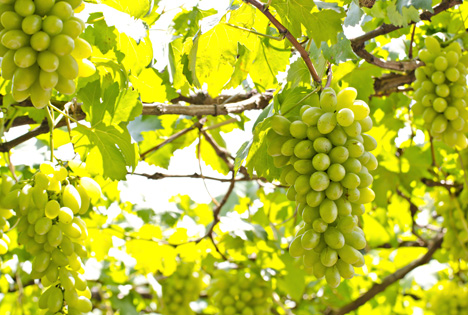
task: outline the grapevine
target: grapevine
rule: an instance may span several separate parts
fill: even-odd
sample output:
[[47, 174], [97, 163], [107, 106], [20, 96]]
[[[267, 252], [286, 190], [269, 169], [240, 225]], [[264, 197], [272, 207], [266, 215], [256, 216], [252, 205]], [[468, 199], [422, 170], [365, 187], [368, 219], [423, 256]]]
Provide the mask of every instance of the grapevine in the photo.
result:
[[254, 272], [218, 270], [215, 273], [208, 289], [208, 294], [214, 306], [218, 308], [220, 315], [232, 315], [236, 314], [249, 315], [263, 315], [270, 314], [272, 290], [271, 284], [255, 273]]
[[162, 299], [163, 301], [162, 314], [176, 314], [185, 315], [194, 314], [190, 307], [190, 302], [197, 300], [201, 290], [201, 278], [199, 273], [194, 271], [194, 264], [182, 263], [178, 267], [175, 273], [162, 281]]
[[425, 62], [425, 66], [419, 67], [415, 72], [416, 80], [414, 83], [414, 99], [416, 102], [413, 109], [415, 115], [422, 115], [426, 127], [434, 138], [443, 141], [450, 146], [460, 149], [466, 148], [468, 144], [467, 138], [465, 134], [468, 130], [468, 120], [466, 79], [468, 62], [468, 54], [462, 51], [460, 44], [456, 41], [451, 43], [444, 49], [435, 37], [427, 36], [424, 41], [426, 48], [419, 50], [419, 58]]
[[67, 314], [72, 315], [86, 313], [92, 311], [91, 294], [83, 274], [84, 270], [83, 260], [88, 256], [84, 243], [88, 233], [86, 223], [79, 217], [88, 211], [91, 201], [99, 198], [101, 194], [99, 186], [93, 179], [85, 177], [79, 178], [70, 176], [67, 169], [63, 166], [55, 167], [50, 163], [42, 163], [32, 182], [26, 184], [19, 190], [15, 190], [17, 197], [14, 207], [19, 218], [18, 228], [18, 242], [24, 245], [27, 252], [34, 256], [31, 277], [40, 280], [44, 288], [38, 303], [39, 308], [47, 310], [46, 314]]
[[364, 133], [372, 129], [372, 120], [369, 116], [370, 110], [366, 103], [356, 99], [357, 91], [353, 88], [346, 88], [336, 95], [334, 89], [326, 88], [319, 97], [316, 93], [311, 104], [302, 106], [300, 119], [292, 121], [281, 115], [275, 115], [272, 119], [272, 129], [268, 135], [268, 154], [273, 156], [276, 167], [282, 168], [281, 179], [282, 184], [290, 186], [287, 195], [290, 200], [295, 200], [305, 222], [300, 228], [290, 246], [290, 252], [293, 257], [303, 257], [304, 265], [311, 270], [317, 278], [325, 277], [330, 286], [337, 287], [340, 283], [342, 277], [346, 279], [353, 278], [354, 268], [364, 265], [364, 258], [360, 252], [367, 244], [362, 230], [358, 225], [358, 217], [364, 213], [364, 204], [373, 201], [375, 194], [369, 187], [372, 183], [374, 177], [368, 172], [376, 169], [377, 161], [374, 155], [369, 152], [375, 149], [377, 144], [374, 138]]
[[92, 50], [90, 44], [79, 36], [85, 30], [85, 23], [74, 15], [74, 10], [81, 6], [82, 1], [67, 0], [62, 1], [3, 0], [0, 9], [0, 20], [2, 28], [0, 32], [0, 57], [2, 57], [1, 74], [4, 79], [12, 81], [11, 92], [13, 99], [18, 102], [23, 101], [30, 97], [32, 104], [37, 108], [43, 108], [49, 103], [54, 89], [63, 94], [69, 95], [75, 93], [75, 84], [74, 80], [78, 77], [86, 77], [92, 75], [95, 71], [95, 67], [88, 59], [91, 55]]

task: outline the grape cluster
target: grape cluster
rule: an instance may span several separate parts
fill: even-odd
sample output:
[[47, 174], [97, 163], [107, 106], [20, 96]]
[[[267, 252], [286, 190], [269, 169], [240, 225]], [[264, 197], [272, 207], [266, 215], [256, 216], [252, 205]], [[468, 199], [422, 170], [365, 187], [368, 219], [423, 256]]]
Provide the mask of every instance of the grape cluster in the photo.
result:
[[364, 213], [364, 204], [373, 201], [375, 194], [369, 187], [373, 181], [373, 176], [368, 172], [376, 169], [378, 164], [374, 155], [369, 152], [377, 147], [376, 139], [364, 133], [372, 128], [372, 120], [369, 116], [370, 110], [366, 103], [356, 99], [357, 91], [353, 88], [345, 88], [336, 95], [333, 89], [325, 88], [319, 98], [316, 94], [311, 105], [304, 105], [300, 111], [301, 117], [292, 122], [284, 116], [276, 115], [272, 117], [272, 129], [268, 135], [268, 154], [272, 156], [276, 167], [282, 168], [281, 182], [290, 187], [287, 193], [288, 199], [296, 201], [304, 222], [290, 245], [290, 252], [293, 257], [303, 257], [304, 265], [311, 270], [317, 278], [325, 277], [330, 286], [337, 287], [340, 283], [342, 277], [347, 279], [354, 276], [353, 266], [362, 266], [365, 260], [359, 251], [367, 245], [364, 234], [358, 224], [358, 217]]
[[0, 255], [4, 255], [8, 250], [9, 245], [10, 241], [9, 237], [5, 234], [10, 228], [10, 224], [8, 220], [9, 219], [14, 216], [15, 212], [11, 209], [15, 206], [15, 192], [11, 192], [12, 187], [14, 186], [14, 182], [12, 178], [2, 174], [1, 178], [0, 187]]
[[462, 53], [462, 49], [458, 42], [453, 42], [443, 49], [435, 37], [428, 36], [424, 39], [426, 48], [419, 50], [419, 57], [426, 65], [418, 68], [415, 71], [416, 80], [414, 83], [414, 99], [416, 102], [413, 107], [413, 111], [415, 115], [422, 115], [426, 127], [434, 138], [443, 141], [450, 146], [460, 149], [465, 149], [468, 145], [468, 141], [465, 133], [468, 132], [468, 116], [467, 103], [468, 99], [466, 75], [468, 74], [468, 55], [466, 52]]
[[176, 272], [162, 281], [162, 293], [163, 305], [161, 313], [167, 315], [189, 315], [194, 313], [190, 307], [189, 303], [198, 299], [201, 289], [201, 279], [199, 274], [194, 272], [194, 264], [184, 263], [179, 265], [178, 266]]
[[86, 41], [78, 36], [85, 30], [85, 23], [74, 15], [74, 9], [81, 5], [82, 0], [0, 0], [0, 56], [2, 57], [1, 70], [2, 77], [7, 80], [12, 80], [11, 92], [14, 100], [20, 102], [30, 97], [32, 104], [37, 108], [43, 108], [50, 102], [52, 88], [63, 94], [73, 94], [75, 90], [75, 79], [79, 76], [89, 76], [94, 73], [95, 67], [87, 58], [91, 56], [91, 45]]
[[220, 311], [216, 314], [225, 315], [262, 315], [271, 314], [270, 309], [272, 304], [271, 300], [272, 292], [271, 284], [263, 279], [258, 275], [254, 273], [249, 273], [238, 271], [217, 270], [214, 275], [213, 279], [208, 289], [208, 293], [213, 303]]
[[49, 163], [43, 163], [31, 182], [24, 185], [18, 192], [16, 211], [20, 219], [17, 227], [18, 231], [18, 242], [24, 245], [26, 250], [33, 256], [31, 278], [40, 280], [45, 289], [39, 300], [39, 308], [47, 310], [46, 314], [64, 314], [75, 315], [90, 312], [92, 308], [90, 291], [83, 275], [84, 271], [82, 259], [86, 258], [87, 254], [84, 242], [87, 236], [87, 229], [86, 224], [78, 215], [87, 213], [91, 200], [99, 199], [101, 193], [99, 185], [91, 178], [84, 177], [80, 178], [70, 177], [65, 167], [55, 167]]
[[430, 298], [428, 302], [428, 309], [432, 311], [434, 314], [455, 315], [468, 315], [468, 286], [462, 286], [453, 281], [441, 281], [429, 291], [428, 297]]
[[452, 196], [445, 190], [435, 192], [434, 200], [438, 200], [435, 206], [437, 214], [442, 216], [444, 220], [443, 223], [447, 229], [442, 246], [442, 247], [448, 251], [455, 261], [456, 260], [461, 259], [468, 260], [468, 208], [463, 210], [456, 197]]

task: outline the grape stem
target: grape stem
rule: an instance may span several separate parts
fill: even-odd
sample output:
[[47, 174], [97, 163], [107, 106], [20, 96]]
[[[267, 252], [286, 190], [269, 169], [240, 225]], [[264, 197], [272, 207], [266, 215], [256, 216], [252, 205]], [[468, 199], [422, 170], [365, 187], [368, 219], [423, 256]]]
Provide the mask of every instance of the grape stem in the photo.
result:
[[305, 49], [289, 31], [286, 27], [279, 22], [270, 12], [268, 4], [264, 4], [257, 0], [244, 0], [245, 2], [250, 4], [254, 6], [264, 14], [272, 23], [284, 37], [288, 39], [297, 50], [306, 64], [311, 74], [314, 81], [320, 86], [321, 84], [321, 79], [318, 75], [316, 70], [311, 60], [309, 55]]
[[233, 28], [248, 32], [256, 35], [268, 38], [273, 40], [282, 41], [283, 39], [284, 38], [265, 34], [256, 31], [252, 29], [249, 29], [242, 27], [229, 23], [223, 23]]
[[51, 150], [50, 157], [50, 161], [53, 162], [54, 158], [54, 141], [53, 132], [55, 125], [55, 123], [53, 115], [49, 106], [47, 106], [46, 109], [48, 116], [48, 120], [50, 132], [49, 131], [50, 137], [50, 152]]
[[328, 68], [327, 79], [325, 87], [326, 88], [330, 87], [333, 75], [331, 64], [332, 63], [328, 62]]

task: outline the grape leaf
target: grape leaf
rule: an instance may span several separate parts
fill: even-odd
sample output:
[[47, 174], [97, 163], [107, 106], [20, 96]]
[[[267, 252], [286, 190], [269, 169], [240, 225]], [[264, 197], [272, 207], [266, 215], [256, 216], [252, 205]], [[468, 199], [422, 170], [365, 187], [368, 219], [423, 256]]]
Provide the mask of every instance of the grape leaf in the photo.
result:
[[150, 13], [152, 8], [152, 4], [155, 2], [151, 0], [100, 0], [100, 2], [107, 5], [120, 11], [128, 14], [136, 18], [141, 18]]
[[315, 8], [315, 3], [312, 1], [284, 0], [274, 0], [271, 4], [276, 10], [281, 18], [282, 24], [297, 38], [302, 35], [301, 28], [301, 24], [306, 25], [306, 21], [310, 19], [310, 15], [311, 11]]
[[406, 8], [413, 7], [417, 9], [424, 9], [433, 12], [432, 5], [432, 1], [430, 0], [397, 0], [396, 3], [396, 7], [399, 13], [403, 14], [403, 9]]
[[326, 43], [322, 43], [321, 47], [324, 55], [326, 59], [335, 64], [351, 59], [358, 59], [352, 49], [350, 40], [346, 38], [343, 32], [338, 34], [338, 39], [336, 44], [330, 46]]
[[358, 25], [361, 19], [364, 14], [363, 10], [353, 1], [350, 5], [347, 12], [347, 15], [344, 21], [344, 25], [347, 26], [353, 26]]
[[309, 36], [313, 39], [317, 46], [321, 46], [321, 42], [326, 42], [330, 41], [334, 45], [337, 41], [337, 34], [342, 32], [342, 19], [345, 15], [344, 12], [340, 13], [333, 10], [321, 10], [323, 11], [311, 13], [308, 18], [303, 22]]
[[96, 47], [104, 54], [111, 50], [117, 46], [117, 36], [115, 33], [115, 26], [108, 26], [104, 19], [102, 19], [103, 15], [102, 13], [94, 13], [90, 15], [89, 20], [98, 20], [91, 25], [87, 27], [81, 37], [87, 40], [91, 44]]
[[128, 122], [141, 114], [142, 110], [142, 105], [138, 97], [138, 93], [130, 89], [120, 91], [119, 86], [117, 82], [106, 88], [103, 95], [99, 80], [88, 83], [88, 84], [78, 92], [79, 99], [83, 100], [82, 110], [87, 114], [88, 120], [92, 126], [102, 123], [106, 125], [119, 124], [122, 122]]
[[86, 166], [90, 173], [103, 175], [104, 177], [119, 180], [125, 179], [127, 172], [126, 166], [129, 165], [133, 170], [136, 166], [139, 157], [136, 143], [132, 143], [130, 135], [125, 127], [121, 127], [114, 125], [107, 126], [102, 123], [99, 123], [92, 128], [88, 128], [84, 126], [78, 126], [72, 130], [72, 142], [74, 143], [75, 151], [80, 155], [82, 160], [87, 162]]

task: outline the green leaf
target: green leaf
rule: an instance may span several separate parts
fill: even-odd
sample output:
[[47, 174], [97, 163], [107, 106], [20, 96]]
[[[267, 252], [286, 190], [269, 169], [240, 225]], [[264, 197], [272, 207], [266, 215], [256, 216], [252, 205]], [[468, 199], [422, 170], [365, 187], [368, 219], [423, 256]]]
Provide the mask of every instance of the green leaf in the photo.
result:
[[311, 13], [308, 18], [303, 22], [308, 34], [315, 42], [316, 46], [320, 46], [322, 42], [334, 44], [337, 42], [337, 37], [338, 33], [342, 32], [342, 28], [344, 13], [339, 13], [333, 10], [321, 10], [323, 11]]
[[396, 3], [396, 7], [398, 11], [398, 12], [403, 13], [403, 9], [412, 6], [417, 9], [424, 9], [433, 12], [432, 5], [432, 1], [430, 0], [397, 0]]
[[286, 0], [274, 0], [271, 4], [276, 10], [281, 18], [282, 24], [297, 38], [302, 35], [301, 28], [301, 24], [306, 25], [308, 18], [310, 20], [311, 12], [315, 7], [315, 3], [312, 1]]
[[90, 173], [103, 175], [104, 177], [119, 180], [125, 179], [127, 172], [126, 166], [128, 165], [133, 169], [135, 168], [139, 157], [136, 143], [132, 143], [130, 135], [125, 127], [121, 127], [113, 125], [108, 126], [101, 123], [96, 125], [92, 129], [82, 126], [78, 126], [72, 130], [72, 142], [74, 143], [75, 151], [80, 155], [82, 160], [87, 162], [86, 166]]
[[168, 84], [168, 80], [163, 80], [155, 68], [146, 68], [137, 76], [131, 76], [130, 80], [134, 86], [138, 91], [140, 95], [142, 102], [146, 103], [163, 102], [176, 98], [178, 95], [173, 87]]
[[260, 46], [258, 50], [257, 55], [249, 73], [256, 86], [257, 90], [262, 91], [269, 89], [277, 89], [277, 79], [276, 77], [279, 72], [284, 71], [289, 63], [290, 51], [287, 49], [282, 49], [276, 46], [278, 42], [265, 38], [260, 41]]
[[153, 59], [153, 50], [151, 41], [149, 35], [148, 35], [137, 42], [136, 40], [124, 33], [118, 33], [117, 38], [117, 47], [119, 51], [126, 55], [125, 56], [122, 61], [122, 64], [126, 69], [130, 71], [132, 75], [137, 75], [146, 67], [150, 65]]
[[304, 61], [300, 58], [299, 59], [292, 63], [290, 66], [287, 77], [287, 80], [290, 88], [294, 88], [300, 86], [310, 86], [311, 82], [311, 75]]
[[82, 109], [88, 115], [88, 120], [92, 126], [102, 123], [106, 125], [119, 124], [122, 122], [127, 122], [142, 114], [142, 105], [138, 97], [138, 93], [130, 89], [120, 91], [118, 83], [115, 83], [105, 89], [103, 96], [99, 79], [88, 84], [78, 92], [78, 96], [83, 102]]
[[207, 84], [207, 88], [210, 95], [217, 96], [224, 86], [229, 80], [234, 69], [237, 57], [237, 43], [239, 40], [239, 32], [237, 32], [231, 27], [224, 24], [217, 24], [207, 32], [195, 37], [192, 52], [189, 57], [192, 65], [191, 68], [192, 73], [197, 80], [197, 84], [200, 88], [203, 84]]
[[85, 31], [81, 36], [85, 39], [91, 44], [96, 47], [104, 54], [105, 54], [114, 48], [117, 44], [117, 39], [116, 30], [115, 26], [108, 26], [104, 19], [100, 19], [104, 15], [101, 13], [91, 13], [88, 20], [98, 20], [92, 24], [92, 27], [87, 27]]
[[355, 54], [352, 49], [350, 40], [345, 37], [344, 33], [339, 33], [337, 43], [333, 45], [329, 46], [323, 42], [321, 47], [324, 55], [327, 60], [334, 64], [338, 64], [347, 60], [352, 59], [356, 59], [358, 58]]
[[353, 1], [350, 5], [347, 12], [347, 15], [344, 21], [344, 25], [347, 26], [354, 26], [358, 25], [361, 19], [364, 14], [363, 10]]

